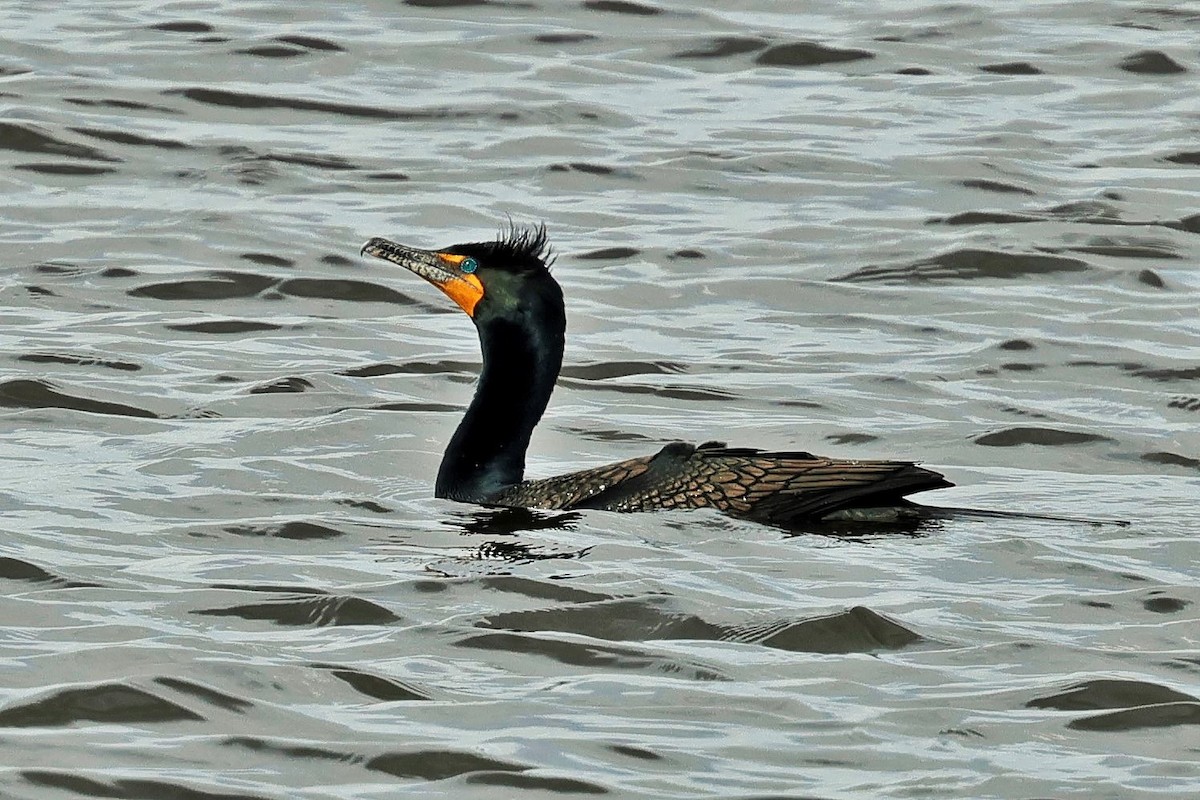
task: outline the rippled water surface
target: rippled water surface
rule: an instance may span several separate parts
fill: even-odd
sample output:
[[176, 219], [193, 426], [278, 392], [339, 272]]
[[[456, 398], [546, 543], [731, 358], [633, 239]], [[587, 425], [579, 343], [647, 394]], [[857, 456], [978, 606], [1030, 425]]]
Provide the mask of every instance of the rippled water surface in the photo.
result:
[[[654, 798], [1188, 798], [1200, 788], [1200, 600], [1196, 511], [1200, 490], [1200, 41], [1197, 3], [681, 3], [587, 2], [8, 4], [0, 40], [0, 174], [4, 193], [0, 407], [0, 796], [228, 799], [599, 795]], [[638, 515], [501, 512], [431, 499], [439, 456], [471, 393], [480, 355], [470, 322], [427, 284], [357, 254], [373, 234], [430, 247], [490, 237], [509, 219], [548, 223], [570, 312], [566, 368], [529, 458], [534, 477], [642, 454], [675, 439], [923, 461], [959, 485], [925, 497], [938, 504], [1129, 520], [1128, 527], [1019, 519], [949, 519], [903, 535], [867, 528], [852, 536], [788, 532], [707, 513]]]

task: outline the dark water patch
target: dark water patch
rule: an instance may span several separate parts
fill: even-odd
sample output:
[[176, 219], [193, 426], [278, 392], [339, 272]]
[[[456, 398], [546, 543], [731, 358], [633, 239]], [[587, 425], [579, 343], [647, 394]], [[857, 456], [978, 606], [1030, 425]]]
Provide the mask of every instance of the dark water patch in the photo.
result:
[[212, 791], [196, 788], [179, 783], [145, 779], [117, 779], [107, 782], [71, 773], [42, 770], [24, 770], [19, 773], [24, 780], [34, 785], [72, 792], [88, 798], [115, 798], [119, 800], [268, 800], [266, 795], [251, 795], [240, 792]]
[[127, 294], [133, 297], [144, 297], [161, 300], [223, 300], [253, 297], [278, 284], [278, 279], [266, 276], [229, 271], [210, 273], [211, 279], [178, 280], [146, 285], [129, 290]]
[[[413, 413], [447, 413], [456, 412], [460, 413], [464, 410], [462, 406], [425, 402], [394, 402], [368, 406], [366, 410], [379, 411]], [[334, 412], [348, 410], [349, 408], [339, 408]]]
[[921, 76], [926, 76], [934, 74], [932, 70], [921, 67], [909, 67], [896, 70], [894, 74], [900, 75]]
[[1196, 233], [1200, 234], [1200, 213], [1182, 218], [1177, 222], [1164, 223], [1164, 227], [1180, 230], [1191, 233]]
[[273, 37], [275, 40], [287, 44], [291, 44], [311, 50], [315, 50], [329, 52], [345, 52], [345, 49], [339, 45], [326, 39], [314, 36], [292, 34]]
[[1049, 208], [1044, 212], [1055, 217], [1080, 221], [1104, 222], [1108, 223], [1118, 221], [1120, 214], [1119, 210], [1110, 204], [1093, 200], [1085, 200], [1066, 203]]
[[492, 510], [464, 512], [455, 519], [445, 520], [444, 524], [461, 529], [463, 533], [474, 535], [514, 535], [519, 533], [544, 530], [572, 530], [574, 524], [583, 517], [579, 512], [552, 512], [515, 507]]
[[603, 594], [576, 588], [559, 582], [550, 582], [522, 577], [508, 576], [494, 576], [480, 579], [477, 584], [484, 589], [517, 595], [537, 600], [578, 603], [602, 602], [616, 599], [611, 595]]
[[334, 538], [345, 535], [342, 531], [319, 524], [302, 521], [289, 521], [280, 524], [258, 525], [244, 525], [230, 526], [222, 529], [229, 533], [242, 536], [269, 537], [296, 540], [314, 540]]
[[259, 45], [246, 48], [233, 50], [232, 53], [240, 55], [248, 55], [263, 58], [292, 58], [306, 55], [309, 53], [305, 49], [299, 48], [289, 47], [281, 45]]
[[294, 260], [284, 257], [268, 253], [249, 252], [239, 254], [238, 259], [258, 265], [282, 268], [290, 268], [295, 267], [296, 263]]
[[14, 164], [13, 169], [41, 174], [71, 176], [94, 176], [115, 173], [116, 169], [108, 167], [68, 164], [39, 163]]
[[1066, 366], [1075, 367], [1095, 367], [1116, 368], [1128, 372], [1132, 372], [1147, 369], [1145, 365], [1138, 362], [1113, 362], [1089, 360], [1075, 360], [1066, 362]]
[[283, 594], [322, 596], [327, 594], [323, 589], [300, 586], [293, 586], [274, 584], [213, 584], [211, 588], [221, 590], [243, 591], [272, 594]]
[[120, 267], [113, 267], [103, 270], [99, 276], [106, 278], [125, 278], [137, 276], [140, 273], [131, 269]]
[[1007, 447], [1023, 445], [1064, 446], [1114, 441], [1108, 437], [1097, 434], [1040, 427], [1015, 427], [977, 437], [973, 442], [984, 446]]
[[741, 395], [724, 390], [711, 388], [666, 387], [600, 382], [587, 382], [560, 378], [558, 385], [585, 390], [610, 392], [631, 395], [650, 395], [658, 397], [688, 401], [727, 401], [733, 399], [740, 399]]
[[465, 780], [466, 784], [500, 787], [522, 791], [529, 790], [542, 791], [554, 794], [608, 794], [609, 790], [599, 784], [572, 778], [537, 775], [515, 772], [481, 772], [468, 776]]
[[763, 52], [755, 59], [755, 63], [765, 66], [798, 67], [809, 67], [835, 63], [842, 63], [875, 58], [875, 53], [858, 49], [845, 49], [829, 47], [816, 42], [797, 42], [773, 46]]
[[92, 138], [115, 143], [151, 147], [162, 149], [190, 149], [189, 145], [176, 140], [151, 137], [135, 134], [125, 131], [94, 129], [73, 126], [70, 130]]
[[1026, 62], [1005, 62], [995, 64], [983, 65], [978, 68], [981, 72], [1006, 75], [1038, 75], [1043, 74], [1042, 70]]
[[[1200, 459], [1185, 456], [1165, 451], [1157, 451], [1143, 454], [1141, 460], [1148, 463], [1183, 467], [1193, 469], [1200, 469]], [[1197, 402], [1197, 408], [1200, 409], [1200, 402]]]
[[619, 247], [602, 248], [575, 255], [575, 258], [581, 260], [617, 260], [631, 258], [640, 254], [640, 250], [630, 247]]
[[312, 668], [328, 671], [330, 675], [347, 684], [357, 692], [372, 699], [387, 702], [418, 701], [427, 701], [433, 698], [429, 695], [418, 691], [408, 686], [390, 679], [342, 666], [323, 664], [313, 664]]
[[98, 588], [101, 584], [68, 580], [52, 573], [34, 564], [12, 557], [0, 556], [0, 579], [25, 581], [35, 583], [49, 583], [58, 588]]
[[589, 175], [612, 176], [631, 178], [638, 177], [635, 173], [629, 170], [616, 168], [603, 165], [584, 162], [554, 163], [547, 168], [550, 172], [576, 172]]
[[516, 772], [528, 770], [530, 766], [495, 759], [463, 751], [437, 750], [421, 750], [417, 751], [386, 753], [370, 759], [365, 765], [367, 769], [396, 777], [429, 780], [442, 780], [477, 772]]
[[1041, 221], [1038, 217], [1024, 214], [1009, 212], [977, 211], [967, 211], [945, 217], [930, 217], [925, 224], [940, 224], [952, 226], [960, 226], [990, 224], [1014, 224], [1029, 223]]
[[34, 268], [37, 273], [42, 274], [74, 276], [80, 276], [86, 273], [86, 269], [77, 265], [73, 264], [41, 263]]
[[533, 42], [544, 44], [568, 44], [579, 43], [598, 40], [599, 37], [592, 34], [577, 32], [568, 32], [564, 33], [557, 33], [541, 34], [533, 37]]
[[867, 443], [877, 441], [879, 437], [872, 435], [860, 433], [844, 433], [842, 434], [831, 434], [824, 437], [827, 440], [840, 445], [854, 445]]
[[0, 579], [21, 580], [33, 582], [41, 582], [60, 583], [62, 579], [33, 564], [11, 557], [0, 557]]
[[695, 616], [669, 611], [660, 607], [661, 603], [651, 599], [620, 599], [616, 600], [578, 604], [563, 608], [553, 608], [499, 613], [480, 620], [477, 627], [520, 632], [539, 632], [554, 631], [574, 633], [595, 638], [617, 641], [642, 641], [656, 639], [690, 639], [715, 641], [722, 639], [724, 629]]
[[1167, 288], [1164, 279], [1154, 271], [1149, 269], [1144, 269], [1139, 271], [1136, 277], [1137, 282], [1150, 287], [1160, 289]]
[[358, 169], [358, 166], [341, 157], [336, 156], [299, 153], [287, 154], [272, 153], [260, 157], [273, 162], [342, 171]]
[[1118, 732], [1187, 725], [1200, 725], [1200, 702], [1189, 702], [1146, 706], [1103, 714], [1076, 720], [1069, 723], [1066, 727], [1077, 730]]
[[411, 177], [403, 173], [390, 171], [388, 172], [376, 172], [368, 174], [365, 177], [370, 180], [387, 181], [408, 181]]
[[0, 77], [12, 77], [30, 73], [32, 70], [26, 68], [14, 67], [0, 66]]
[[249, 394], [299, 393], [314, 388], [312, 382], [300, 377], [292, 376], [279, 379], [253, 387], [249, 390]]
[[190, 613], [205, 616], [230, 616], [252, 621], [263, 621], [282, 626], [333, 626], [388, 625], [397, 622], [400, 618], [387, 609], [372, 602], [359, 598], [347, 596], [319, 596], [227, 607], [195, 610]]
[[648, 749], [630, 745], [614, 744], [612, 745], [607, 745], [607, 749], [617, 754], [643, 761], [663, 761], [663, 756]]
[[672, 57], [679, 59], [694, 59], [725, 58], [761, 50], [769, 44], [768, 40], [760, 37], [742, 36], [720, 36], [708, 40], [695, 48], [675, 53]]
[[1130, 370], [1134, 376], [1145, 378], [1156, 382], [1169, 383], [1184, 381], [1190, 381], [1200, 379], [1200, 366], [1193, 367], [1169, 368], [1137, 368]]
[[404, 364], [383, 363], [368, 365], [343, 371], [336, 374], [349, 377], [376, 377], [397, 374], [413, 374], [430, 375], [453, 374], [472, 374], [479, 371], [481, 365], [448, 360], [429, 362], [408, 362]]
[[104, 359], [93, 357], [85, 357], [66, 354], [38, 354], [25, 354], [17, 357], [17, 361], [32, 363], [48, 363], [84, 366], [93, 366], [120, 371], [131, 372], [141, 371], [142, 366], [136, 363]]
[[975, 188], [996, 193], [1019, 194], [1033, 196], [1035, 192], [1027, 188], [1002, 182], [984, 179], [966, 179], [959, 182], [961, 185], [968, 188]]
[[64, 98], [64, 102], [73, 105], [84, 107], [116, 108], [121, 110], [150, 111], [162, 114], [180, 114], [178, 110], [163, 106], [134, 101], [114, 99], [76, 98]]
[[998, 349], [1009, 351], [1027, 351], [1035, 349], [1035, 345], [1027, 340], [1019, 339], [1014, 339], [1005, 341], [998, 345]]
[[687, 365], [679, 362], [659, 361], [622, 361], [618, 362], [599, 362], [588, 364], [567, 365], [563, 367], [560, 374], [565, 377], [579, 380], [596, 381], [639, 375], [664, 374], [678, 374], [686, 371]]
[[1200, 412], [1200, 398], [1194, 397], [1177, 397], [1171, 399], [1168, 403], [1168, 407], [1187, 411]]
[[38, 131], [34, 127], [11, 122], [0, 122], [0, 150], [63, 156], [73, 158], [109, 162], [121, 161], [98, 149], [75, 143], [68, 142]]
[[0, 710], [0, 727], [54, 727], [71, 725], [82, 722], [95, 722], [111, 724], [126, 724], [186, 721], [205, 721], [203, 717], [186, 708], [144, 690], [120, 683], [104, 683], [84, 687], [61, 689], [31, 702], [16, 704]]
[[28, 294], [36, 296], [55, 297], [60, 296], [52, 290], [39, 286], [31, 285], [25, 287], [25, 290]]
[[159, 418], [157, 414], [148, 410], [134, 406], [97, 400], [71, 395], [57, 391], [48, 383], [40, 380], [14, 379], [0, 384], [0, 407], [39, 409], [48, 408], [59, 408], [89, 413], [144, 418]]
[[350, 302], [372, 302], [389, 303], [397, 305], [418, 305], [418, 302], [408, 296], [388, 287], [373, 283], [355, 280], [336, 279], [298, 278], [286, 280], [278, 286], [279, 291], [286, 295], [301, 298], [314, 298]]
[[1183, 151], [1167, 156], [1163, 157], [1163, 161], [1180, 164], [1191, 165], [1200, 165], [1200, 150], [1196, 151]]
[[279, 172], [270, 160], [260, 156], [239, 156], [230, 166], [230, 173], [235, 176], [239, 183], [255, 186], [260, 186], [278, 177]]
[[283, 326], [270, 323], [240, 320], [218, 320], [193, 323], [170, 324], [165, 326], [169, 330], [184, 332], [221, 335], [233, 335], [269, 331], [281, 330]]
[[193, 407], [183, 411], [183, 412], [167, 415], [167, 419], [217, 419], [223, 416], [215, 411], [199, 407]]
[[372, 500], [360, 500], [348, 498], [334, 500], [335, 503], [349, 507], [364, 510], [373, 513], [384, 514], [393, 513], [393, 509], [388, 508]]
[[685, 260], [703, 259], [707, 257], [702, 251], [691, 249], [680, 249], [666, 255], [667, 260], [687, 259]]
[[972, 249], [962, 249], [903, 265], [893, 266], [869, 266], [831, 280], [835, 281], [858, 282], [919, 282], [943, 280], [1008, 279], [1033, 275], [1045, 275], [1057, 273], [1086, 271], [1090, 268], [1088, 263], [1079, 259], [1048, 255]]
[[624, 14], [638, 16], [650, 16], [662, 14], [663, 10], [656, 7], [624, 0], [585, 0], [583, 7], [589, 10]]
[[328, 265], [337, 266], [350, 266], [355, 263], [351, 259], [338, 254], [330, 253], [323, 256], [319, 259], [320, 262]]
[[1041, 420], [1048, 420], [1051, 418], [1047, 415], [1042, 413], [1020, 408], [1013, 406], [1003, 406], [1000, 410], [1004, 413], [1024, 418], [1029, 418]]
[[459, 647], [496, 652], [538, 656], [573, 667], [610, 668], [668, 674], [693, 680], [710, 681], [725, 680], [724, 676], [714, 670], [678, 660], [662, 657], [629, 647], [621, 647], [546, 638], [514, 633], [490, 633], [467, 637], [454, 644]]
[[1182, 611], [1190, 605], [1190, 601], [1184, 599], [1166, 596], [1156, 592], [1155, 596], [1145, 599], [1142, 604], [1144, 609], [1153, 613], [1164, 614], [1177, 613]]
[[312, 760], [325, 760], [351, 764], [361, 763], [366, 759], [362, 756], [352, 753], [345, 753], [317, 747], [268, 740], [257, 737], [239, 736], [232, 736], [220, 742], [224, 746], [241, 748], [255, 752], [275, 754], [291, 759]]
[[210, 33], [216, 31], [212, 25], [201, 21], [184, 20], [175, 21], [153, 24], [146, 27], [149, 29], [171, 32], [190, 33]]
[[198, 87], [167, 90], [163, 94], [181, 96], [189, 100], [208, 105], [246, 109], [283, 109], [297, 111], [309, 111], [350, 117], [380, 119], [396, 121], [421, 121], [459, 119], [474, 116], [473, 112], [445, 109], [401, 111], [379, 107], [294, 98]]
[[1161, 51], [1153, 50], [1145, 50], [1129, 55], [1119, 62], [1118, 67], [1125, 71], [1138, 74], [1166, 75], [1183, 73], [1188, 71], [1185, 67]]
[[1118, 679], [1097, 679], [1076, 684], [1058, 693], [1031, 700], [1024, 705], [1029, 708], [1045, 708], [1070, 711], [1127, 708], [1149, 705], [1178, 702], [1196, 702], [1197, 698], [1157, 684], [1141, 681]]
[[797, 652], [834, 653], [874, 652], [880, 650], [900, 649], [926, 640], [919, 634], [864, 607], [858, 606], [843, 612], [825, 617], [789, 622], [778, 622], [767, 625], [730, 626], [723, 631], [721, 639], [729, 641], [755, 643], [772, 648]]
[[1167, 260], [1182, 259], [1184, 255], [1169, 244], [1153, 241], [1130, 239], [1125, 240], [1106, 237], [1093, 237], [1088, 244], [1068, 247], [1068, 251], [1123, 258]]
[[1010, 362], [999, 365], [1001, 370], [1015, 372], [1031, 372], [1040, 370], [1046, 368], [1047, 364], [1023, 362]]
[[254, 706], [251, 702], [191, 681], [173, 677], [159, 677], [154, 679], [155, 683], [196, 698], [221, 709], [241, 714]]
[[660, 444], [660, 439], [638, 433], [613, 429], [604, 429], [573, 427], [564, 427], [565, 431], [581, 439], [600, 442], [642, 442]]

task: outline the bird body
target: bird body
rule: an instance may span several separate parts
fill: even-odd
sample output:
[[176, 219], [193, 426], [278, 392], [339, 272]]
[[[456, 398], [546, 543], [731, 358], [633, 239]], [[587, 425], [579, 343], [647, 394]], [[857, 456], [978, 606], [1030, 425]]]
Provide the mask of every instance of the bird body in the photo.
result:
[[413, 248], [380, 238], [371, 239], [362, 252], [402, 266], [435, 284], [474, 320], [481, 344], [483, 366], [475, 396], [447, 447], [436, 481], [436, 496], [481, 504], [552, 509], [597, 509], [626, 512], [671, 509], [711, 508], [736, 516], [785, 527], [844, 515], [863, 509], [921, 508], [904, 500], [907, 494], [952, 486], [942, 475], [905, 461], [833, 459], [802, 452], [770, 452], [710, 442], [696, 446], [677, 442], [664, 446], [658, 453], [545, 479], [524, 481], [525, 458], [532, 432], [544, 412], [561, 368], [565, 335], [565, 310], [561, 289], [549, 272], [550, 257], [545, 228], [515, 229], [494, 241], [455, 245], [435, 251]]

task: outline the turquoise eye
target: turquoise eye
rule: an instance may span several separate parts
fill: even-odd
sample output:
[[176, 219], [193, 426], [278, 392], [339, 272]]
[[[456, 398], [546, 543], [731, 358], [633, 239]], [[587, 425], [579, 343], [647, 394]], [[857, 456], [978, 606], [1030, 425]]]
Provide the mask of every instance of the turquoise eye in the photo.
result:
[[463, 272], [468, 274], [473, 273], [478, 269], [478, 263], [473, 257], [467, 257], [461, 262], [460, 267]]

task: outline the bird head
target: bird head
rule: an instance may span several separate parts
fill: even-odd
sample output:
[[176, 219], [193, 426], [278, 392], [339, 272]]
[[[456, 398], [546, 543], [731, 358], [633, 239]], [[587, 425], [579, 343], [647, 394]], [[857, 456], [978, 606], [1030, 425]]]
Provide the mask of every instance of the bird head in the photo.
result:
[[526, 228], [512, 227], [493, 241], [457, 244], [435, 250], [418, 249], [378, 237], [366, 242], [361, 252], [404, 267], [435, 285], [480, 325], [494, 318], [516, 321], [525, 316], [562, 316], [562, 293], [548, 269], [553, 260], [544, 225]]

